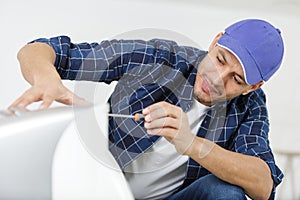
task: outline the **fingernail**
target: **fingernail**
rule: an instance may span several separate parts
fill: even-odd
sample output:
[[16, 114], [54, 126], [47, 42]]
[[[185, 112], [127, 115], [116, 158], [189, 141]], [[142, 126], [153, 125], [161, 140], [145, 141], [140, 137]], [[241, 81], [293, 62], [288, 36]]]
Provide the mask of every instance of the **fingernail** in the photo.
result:
[[143, 115], [146, 115], [150, 113], [149, 109], [147, 108], [146, 108], [142, 110]]
[[151, 116], [150, 115], [146, 115], [145, 117], [145, 121], [150, 122], [151, 120]]
[[150, 128], [150, 123], [145, 122], [144, 125], [144, 126], [146, 129]]

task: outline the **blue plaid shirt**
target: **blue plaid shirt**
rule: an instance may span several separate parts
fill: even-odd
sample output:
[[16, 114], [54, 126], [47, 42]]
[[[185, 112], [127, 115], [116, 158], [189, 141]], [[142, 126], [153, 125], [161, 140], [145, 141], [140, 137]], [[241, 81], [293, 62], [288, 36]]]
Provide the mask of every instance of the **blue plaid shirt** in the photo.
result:
[[[81, 43], [77, 44], [71, 43], [70, 38], [66, 36], [61, 36], [48, 39], [42, 38], [34, 41], [50, 44], [56, 52], [55, 66], [62, 79], [98, 81], [109, 83], [113, 81], [119, 81], [109, 101], [110, 105], [110, 112], [115, 113], [129, 114], [140, 113], [142, 109], [156, 102], [163, 101], [179, 106], [186, 112], [192, 106], [193, 89], [197, 68], [199, 63], [207, 53], [196, 48], [177, 45], [174, 41], [155, 39], [149, 41], [135, 40], [119, 40], [103, 41], [99, 43]], [[265, 102], [265, 94], [259, 89], [244, 96], [240, 96], [224, 103], [213, 106], [206, 114], [197, 135], [208, 139], [228, 150], [247, 155], [259, 157], [267, 163], [271, 170], [274, 186], [271, 198], [274, 199], [275, 188], [282, 180], [283, 174], [276, 165], [269, 144], [268, 136], [269, 126], [267, 110]], [[110, 150], [122, 169], [140, 155], [148, 150], [159, 138], [158, 136], [151, 136], [147, 134], [142, 122], [136, 122], [131, 119], [109, 118], [109, 132]], [[189, 159], [186, 175], [183, 187], [188, 185], [198, 178], [208, 174], [208, 171], [192, 159]]]

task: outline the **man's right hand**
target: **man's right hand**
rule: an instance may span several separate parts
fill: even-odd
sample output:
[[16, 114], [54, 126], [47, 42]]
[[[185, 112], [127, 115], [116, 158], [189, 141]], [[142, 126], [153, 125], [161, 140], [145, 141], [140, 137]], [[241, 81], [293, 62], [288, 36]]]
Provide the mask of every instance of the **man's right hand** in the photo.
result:
[[69, 105], [86, 105], [90, 103], [79, 97], [65, 87], [62, 82], [60, 77], [57, 72], [53, 64], [55, 60], [55, 53], [52, 47], [46, 44], [40, 43], [36, 43], [28, 44], [21, 48], [18, 54], [18, 58], [24, 78], [33, 86], [26, 91], [14, 102], [10, 105], [8, 109], [12, 110], [13, 107], [16, 107], [24, 109], [33, 102], [42, 101], [42, 102], [39, 108], [44, 109], [48, 108], [54, 100], [64, 104]]
[[40, 85], [34, 85], [29, 89], [22, 94], [17, 100], [10, 105], [8, 109], [12, 109], [13, 107], [24, 108], [24, 109], [29, 105], [33, 103], [38, 101], [42, 101], [41, 106], [40, 104], [39, 109], [45, 109], [47, 108], [55, 101], [68, 105], [85, 105], [89, 104], [87, 101], [82, 98], [79, 97], [72, 92], [64, 86], [62, 84], [60, 85], [52, 85], [44, 87]]

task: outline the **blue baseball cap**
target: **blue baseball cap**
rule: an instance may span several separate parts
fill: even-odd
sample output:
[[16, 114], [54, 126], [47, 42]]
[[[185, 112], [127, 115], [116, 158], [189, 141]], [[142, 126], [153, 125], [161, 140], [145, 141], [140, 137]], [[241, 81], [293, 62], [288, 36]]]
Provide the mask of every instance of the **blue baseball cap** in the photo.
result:
[[284, 50], [284, 46], [280, 30], [276, 28], [269, 23], [265, 21], [257, 19], [247, 19], [235, 23], [225, 29], [225, 33], [220, 38], [217, 43], [220, 46], [226, 49], [232, 53], [239, 61], [243, 68], [245, 77], [247, 84], [252, 85], [257, 83], [261, 81], [267, 81], [279, 68], [282, 62]]

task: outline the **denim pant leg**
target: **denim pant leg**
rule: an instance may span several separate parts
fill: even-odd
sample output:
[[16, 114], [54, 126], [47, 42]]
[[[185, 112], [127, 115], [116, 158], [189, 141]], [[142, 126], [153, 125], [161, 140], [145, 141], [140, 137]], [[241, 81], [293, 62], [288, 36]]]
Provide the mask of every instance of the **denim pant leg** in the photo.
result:
[[245, 200], [246, 198], [245, 193], [243, 189], [237, 186], [228, 183], [221, 180], [215, 176], [211, 174], [209, 174], [195, 181], [190, 185], [182, 190], [174, 194], [167, 198], [165, 199], [170, 200], [211, 200]]

